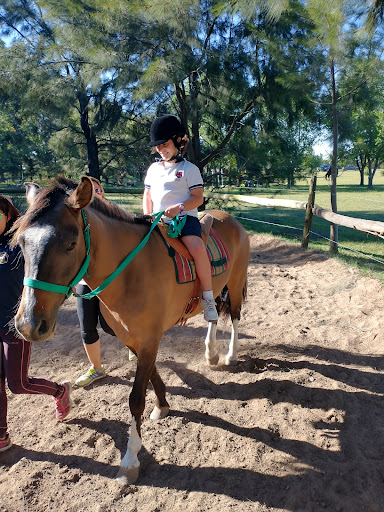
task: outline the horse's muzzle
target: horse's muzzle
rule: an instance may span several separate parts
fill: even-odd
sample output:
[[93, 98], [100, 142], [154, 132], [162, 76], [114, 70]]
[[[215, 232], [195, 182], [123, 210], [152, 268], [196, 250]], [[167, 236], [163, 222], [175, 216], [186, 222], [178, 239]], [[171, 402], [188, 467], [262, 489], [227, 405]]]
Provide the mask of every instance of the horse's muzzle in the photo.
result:
[[28, 341], [33, 342], [40, 342], [45, 341], [53, 336], [56, 324], [55, 320], [53, 324], [45, 319], [38, 316], [33, 316], [29, 318], [22, 314], [18, 313], [15, 318], [15, 326], [17, 331], [22, 337]]

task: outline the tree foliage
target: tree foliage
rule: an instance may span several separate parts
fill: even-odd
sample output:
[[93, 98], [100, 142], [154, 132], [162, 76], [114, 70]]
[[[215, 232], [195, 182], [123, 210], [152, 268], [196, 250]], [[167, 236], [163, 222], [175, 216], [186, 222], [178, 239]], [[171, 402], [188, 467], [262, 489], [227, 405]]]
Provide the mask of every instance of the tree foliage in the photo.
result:
[[[110, 182], [140, 180], [150, 159], [147, 144], [147, 135], [154, 116], [163, 112], [178, 114], [190, 138], [188, 157], [203, 170], [209, 168], [214, 183], [217, 169], [226, 168], [234, 183], [248, 176], [264, 182], [279, 180], [292, 184], [296, 176], [310, 167], [312, 142], [317, 131], [332, 120], [338, 127], [340, 118], [346, 126], [357, 124], [348, 103], [353, 92], [347, 93], [347, 75], [352, 92], [358, 90], [357, 74], [348, 73], [353, 56], [362, 59], [364, 52], [357, 24], [363, 15], [352, 1], [338, 0], [331, 5], [323, 0], [254, 0], [248, 1], [190, 0], [177, 4], [164, 0], [112, 0], [108, 2], [93, 0], [51, 2], [47, 0], [4, 0], [0, 9], [0, 30], [3, 40], [0, 50], [0, 139], [3, 143], [0, 155], [0, 178], [11, 174], [18, 180], [22, 172], [50, 175], [63, 172], [72, 177], [87, 173]], [[330, 113], [333, 100], [338, 104], [337, 120]], [[332, 74], [342, 85], [335, 87], [332, 101]]]

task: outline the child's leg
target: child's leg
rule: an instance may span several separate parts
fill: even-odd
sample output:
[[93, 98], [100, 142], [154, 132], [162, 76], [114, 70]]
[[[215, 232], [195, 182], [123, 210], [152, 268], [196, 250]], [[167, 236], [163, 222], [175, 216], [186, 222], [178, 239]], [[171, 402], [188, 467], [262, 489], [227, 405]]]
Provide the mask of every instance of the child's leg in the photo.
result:
[[200, 280], [203, 293], [201, 304], [204, 311], [204, 317], [207, 322], [216, 322], [218, 319], [218, 315], [212, 289], [211, 267], [203, 240], [197, 236], [189, 235], [183, 237], [182, 240], [188, 249], [194, 259], [197, 273]]
[[7, 399], [5, 385], [5, 375], [3, 363], [3, 343], [0, 337], [0, 440], [4, 439], [6, 435], [7, 431]]
[[197, 236], [189, 235], [182, 238], [183, 243], [185, 244], [191, 255], [194, 258], [196, 269], [197, 274], [200, 280], [203, 291], [208, 291], [212, 289], [211, 267], [203, 240]]

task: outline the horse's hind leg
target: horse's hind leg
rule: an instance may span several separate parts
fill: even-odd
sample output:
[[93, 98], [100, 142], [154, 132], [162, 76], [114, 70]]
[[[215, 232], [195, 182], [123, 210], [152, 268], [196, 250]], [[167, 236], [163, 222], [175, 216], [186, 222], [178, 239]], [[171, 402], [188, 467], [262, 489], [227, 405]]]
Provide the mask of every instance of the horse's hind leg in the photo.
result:
[[150, 419], [157, 420], [165, 418], [168, 414], [169, 410], [169, 405], [165, 397], [166, 389], [165, 385], [160, 376], [155, 365], [154, 365], [150, 379], [154, 389], [156, 396], [156, 403], [154, 408], [150, 416]]
[[239, 346], [238, 335], [238, 331], [239, 319], [235, 318], [233, 319], [232, 320], [232, 328], [230, 344], [229, 345], [228, 350], [225, 361], [227, 366], [228, 365], [236, 365], [237, 363], [237, 354]]
[[227, 354], [225, 360], [226, 365], [237, 365], [237, 354], [239, 346], [238, 333], [238, 327], [241, 314], [241, 310], [242, 304], [245, 298], [246, 290], [246, 275], [240, 280], [237, 278], [235, 283], [230, 279], [227, 285], [228, 289], [230, 305], [230, 311], [232, 326], [231, 338]]

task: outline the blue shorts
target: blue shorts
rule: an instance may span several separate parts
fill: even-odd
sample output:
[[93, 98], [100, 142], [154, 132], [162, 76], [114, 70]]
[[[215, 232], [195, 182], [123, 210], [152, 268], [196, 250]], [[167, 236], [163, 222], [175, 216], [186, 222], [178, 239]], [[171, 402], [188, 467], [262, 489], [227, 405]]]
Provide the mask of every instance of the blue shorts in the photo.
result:
[[195, 236], [202, 238], [200, 222], [198, 218], [193, 216], [187, 215], [187, 219], [185, 224], [179, 236], [181, 238], [192, 235]]

